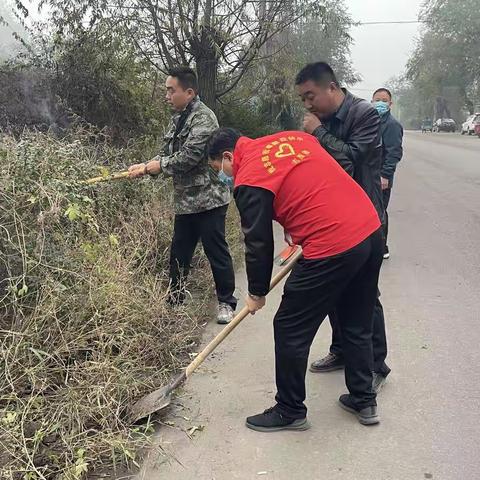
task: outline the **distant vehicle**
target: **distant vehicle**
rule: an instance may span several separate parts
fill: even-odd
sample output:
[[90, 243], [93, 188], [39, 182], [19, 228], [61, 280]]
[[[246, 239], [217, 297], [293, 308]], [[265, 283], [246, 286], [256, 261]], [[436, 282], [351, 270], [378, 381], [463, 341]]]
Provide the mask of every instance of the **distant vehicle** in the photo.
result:
[[462, 125], [461, 132], [462, 135], [466, 134], [471, 135], [475, 133], [475, 123], [479, 121], [480, 121], [480, 113], [470, 115], [467, 119]]
[[473, 122], [473, 127], [474, 129], [473, 134], [477, 134], [480, 138], [480, 113], [477, 113]]
[[422, 133], [431, 132], [432, 132], [433, 128], [433, 123], [431, 119], [427, 118], [423, 120], [421, 124], [421, 129]]
[[434, 123], [433, 128], [433, 132], [455, 132], [456, 130], [456, 124], [454, 120], [446, 118], [441, 118], [443, 119], [439, 119]]

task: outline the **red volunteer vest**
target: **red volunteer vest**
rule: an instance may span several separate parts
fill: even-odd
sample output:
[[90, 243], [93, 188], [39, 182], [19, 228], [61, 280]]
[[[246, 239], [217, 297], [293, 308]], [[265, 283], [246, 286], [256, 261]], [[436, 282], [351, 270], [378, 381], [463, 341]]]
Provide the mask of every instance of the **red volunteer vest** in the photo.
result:
[[238, 140], [234, 153], [234, 167], [235, 187], [244, 186], [260, 187], [269, 190], [275, 195], [274, 206], [275, 219], [288, 231], [295, 243], [302, 246], [304, 257], [309, 259], [322, 258], [342, 253], [359, 244], [381, 226], [380, 221], [373, 205], [363, 190], [320, 145], [316, 138], [303, 132], [288, 131], [252, 140], [244, 136]]

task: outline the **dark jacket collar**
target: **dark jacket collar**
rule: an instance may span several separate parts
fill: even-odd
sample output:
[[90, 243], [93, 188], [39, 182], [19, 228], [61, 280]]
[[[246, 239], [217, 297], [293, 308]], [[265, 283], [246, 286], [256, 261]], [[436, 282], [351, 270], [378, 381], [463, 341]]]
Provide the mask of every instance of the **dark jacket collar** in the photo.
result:
[[197, 108], [200, 103], [200, 97], [197, 95], [185, 108], [184, 110], [180, 112], [176, 112], [173, 116], [173, 120], [175, 124], [176, 123], [181, 119], [185, 119], [189, 116], [191, 112]]
[[338, 109], [335, 115], [336, 118], [343, 122], [346, 120], [349, 111], [353, 103], [355, 97], [346, 89], [342, 88], [343, 93], [344, 92], [345, 96], [344, 100]]
[[381, 123], [387, 123], [391, 117], [391, 111], [388, 111], [388, 112], [381, 116], [380, 115]]
[[198, 96], [194, 97], [185, 110], [187, 110], [191, 111], [196, 108], [197, 108], [201, 101], [199, 96], [197, 95]]

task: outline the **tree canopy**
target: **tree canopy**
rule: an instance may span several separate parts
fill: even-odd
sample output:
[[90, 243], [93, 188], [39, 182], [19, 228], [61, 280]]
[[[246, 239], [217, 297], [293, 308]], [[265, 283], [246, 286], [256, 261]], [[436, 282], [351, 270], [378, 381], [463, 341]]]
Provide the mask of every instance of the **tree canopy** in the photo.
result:
[[[435, 117], [450, 116], [461, 121], [466, 112], [471, 113], [480, 106], [480, 11], [477, 0], [426, 0], [423, 5], [420, 16], [424, 26], [421, 36], [408, 63], [403, 85], [404, 103], [411, 103], [413, 97], [417, 98], [417, 110]], [[407, 85], [413, 92], [408, 93], [408, 102], [405, 93]], [[414, 114], [410, 110], [409, 115]]]

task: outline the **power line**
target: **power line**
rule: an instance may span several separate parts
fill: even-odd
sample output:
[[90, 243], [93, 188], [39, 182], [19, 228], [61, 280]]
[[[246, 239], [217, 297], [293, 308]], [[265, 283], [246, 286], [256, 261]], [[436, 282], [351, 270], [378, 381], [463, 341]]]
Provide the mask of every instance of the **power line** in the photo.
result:
[[378, 21], [360, 22], [355, 25], [355, 26], [376, 25], [400, 24], [417, 24], [424, 23], [423, 21], [419, 20], [407, 20], [405, 21]]

